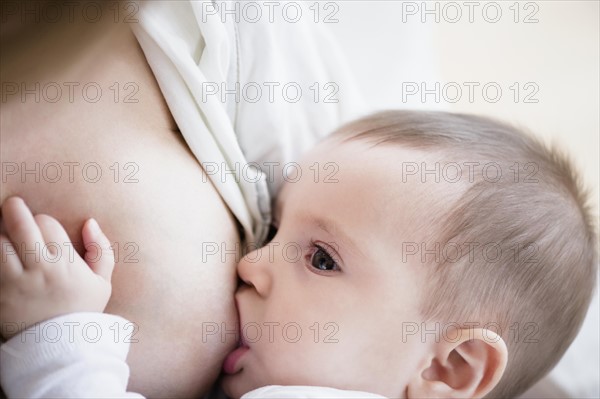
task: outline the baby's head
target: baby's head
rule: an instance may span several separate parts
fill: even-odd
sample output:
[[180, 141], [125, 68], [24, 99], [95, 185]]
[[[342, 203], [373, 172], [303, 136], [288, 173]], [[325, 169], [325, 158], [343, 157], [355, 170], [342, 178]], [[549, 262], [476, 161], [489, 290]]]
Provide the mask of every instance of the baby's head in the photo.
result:
[[225, 391], [234, 398], [264, 385], [311, 385], [370, 392], [390, 397], [511, 397], [525, 390], [554, 366], [578, 332], [593, 292], [597, 269], [594, 226], [576, 175], [564, 157], [506, 125], [480, 117], [432, 112], [393, 111], [377, 114], [346, 125], [307, 154], [294, 180], [287, 179], [277, 199], [273, 214], [277, 233], [267, 246], [246, 255], [237, 267], [240, 278], [246, 283], [235, 293], [246, 349], [239, 349], [226, 360]]

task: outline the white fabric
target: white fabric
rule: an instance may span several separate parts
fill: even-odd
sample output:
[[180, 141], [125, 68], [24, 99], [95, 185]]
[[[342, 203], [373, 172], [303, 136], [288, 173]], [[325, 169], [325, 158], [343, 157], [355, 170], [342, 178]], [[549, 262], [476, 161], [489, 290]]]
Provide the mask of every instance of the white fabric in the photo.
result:
[[[45, 397], [68, 398], [144, 398], [139, 394], [126, 391], [129, 374], [129, 368], [125, 361], [129, 348], [129, 340], [135, 341], [134, 331], [131, 323], [121, 317], [103, 313], [73, 313], [42, 322], [13, 337], [0, 347], [0, 382], [8, 398], [40, 398]], [[246, 393], [242, 398], [383, 398], [377, 395], [362, 392], [348, 391], [322, 387], [285, 386], [268, 386]]]
[[85, 398], [90, 397], [101, 398], [143, 398], [138, 394], [125, 392], [129, 376], [129, 368], [125, 361], [129, 348], [128, 338], [131, 338], [134, 326], [126, 320], [117, 316], [99, 313], [76, 313], [59, 317], [37, 324], [13, 337], [0, 347], [0, 383], [8, 398]]
[[[307, 4], [291, 2], [304, 8], [303, 17], [293, 23], [281, 17], [282, 3], [278, 3], [278, 17], [271, 22], [266, 14], [269, 2], [255, 2], [264, 12], [261, 20], [255, 21], [226, 12], [245, 8], [245, 2], [217, 1], [150, 1], [142, 3], [133, 28], [172, 114], [192, 152], [203, 165], [212, 182], [243, 228], [248, 241], [261, 241], [266, 235], [270, 218], [270, 196], [276, 192], [284, 177], [283, 171], [295, 172], [295, 168], [285, 169], [285, 165], [293, 160], [340, 124], [360, 115], [364, 108], [336, 44], [319, 24], [314, 23]], [[325, 96], [335, 91], [335, 86], [324, 86], [331, 82], [338, 87], [337, 103], [325, 103]], [[237, 169], [240, 176], [239, 181], [225, 171]], [[240, 86], [238, 98], [225, 90], [236, 90], [236, 83]], [[293, 90], [300, 86], [301, 94], [297, 102], [291, 102], [298, 97]], [[262, 88], [262, 96], [257, 100], [257, 87]], [[287, 85], [287, 98], [281, 91]], [[319, 90], [316, 103], [316, 84]]]
[[[579, 333], [571, 346], [557, 365], [549, 374], [549, 379], [554, 382], [573, 398], [600, 398], [600, 392], [600, 300], [598, 288], [597, 288], [586, 317]], [[597, 287], [600, 287], [600, 280], [597, 280]]]
[[296, 398], [333, 399], [337, 398], [344, 399], [380, 399], [386, 397], [366, 392], [342, 390], [332, 388], [311, 386], [277, 386], [273, 385], [256, 389], [243, 395], [241, 399], [261, 399]]

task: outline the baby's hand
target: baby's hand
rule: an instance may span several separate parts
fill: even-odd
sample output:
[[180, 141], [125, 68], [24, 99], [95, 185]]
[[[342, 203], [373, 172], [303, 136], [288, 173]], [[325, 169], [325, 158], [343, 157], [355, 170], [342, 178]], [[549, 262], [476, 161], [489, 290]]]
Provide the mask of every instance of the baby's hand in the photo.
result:
[[68, 313], [77, 312], [103, 312], [111, 295], [111, 276], [114, 266], [114, 257], [110, 243], [93, 218], [85, 223], [82, 232], [84, 245], [86, 249], [85, 260], [80, 257], [74, 249], [66, 232], [58, 221], [47, 215], [33, 215], [22, 199], [13, 197], [6, 200], [1, 208], [2, 216], [8, 237], [0, 234], [0, 333], [6, 339], [39, 322]]

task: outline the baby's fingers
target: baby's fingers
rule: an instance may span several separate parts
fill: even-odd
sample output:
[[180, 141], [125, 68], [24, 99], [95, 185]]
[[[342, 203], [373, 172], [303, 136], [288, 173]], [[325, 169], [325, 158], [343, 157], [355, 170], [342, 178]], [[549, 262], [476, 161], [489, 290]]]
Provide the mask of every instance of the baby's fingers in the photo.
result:
[[12, 197], [4, 201], [2, 208], [2, 213], [7, 233], [12, 243], [18, 254], [22, 264], [26, 267], [34, 267], [38, 261], [40, 252], [45, 243], [40, 230], [31, 212], [23, 200], [17, 197]]
[[[71, 241], [63, 227], [56, 219], [48, 215], [42, 214], [37, 214], [34, 218], [42, 234], [45, 243], [45, 247], [42, 252], [45, 260], [49, 256], [60, 256], [70, 260], [73, 249], [66, 247]], [[52, 259], [52, 262], [56, 262], [57, 259]]]
[[110, 242], [101, 230], [95, 219], [89, 219], [83, 227], [82, 233], [84, 245], [86, 249], [85, 260], [93, 271], [102, 277], [107, 281], [110, 282], [114, 266], [114, 254]]
[[17, 252], [10, 240], [5, 235], [0, 235], [0, 285], [8, 282], [19, 275], [23, 272], [23, 265], [22, 265]]

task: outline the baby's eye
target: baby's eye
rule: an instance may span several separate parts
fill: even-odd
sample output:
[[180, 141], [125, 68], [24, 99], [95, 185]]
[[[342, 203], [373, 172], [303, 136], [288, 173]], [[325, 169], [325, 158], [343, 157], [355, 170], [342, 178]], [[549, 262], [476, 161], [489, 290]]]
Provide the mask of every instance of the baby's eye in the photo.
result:
[[310, 261], [312, 267], [320, 271], [335, 271], [340, 270], [339, 266], [333, 258], [329, 254], [326, 250], [316, 244], [315, 247], [316, 249], [312, 255]]

